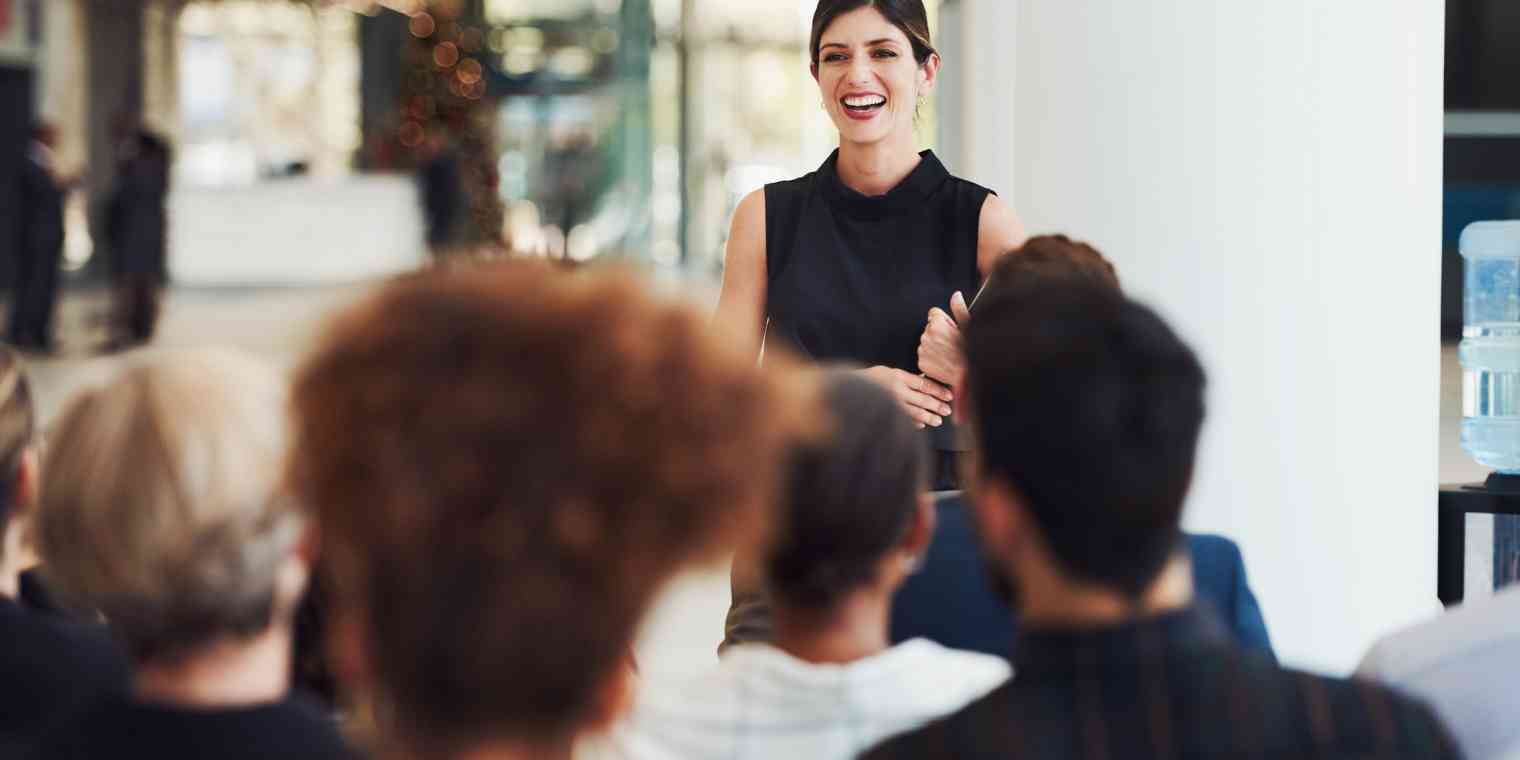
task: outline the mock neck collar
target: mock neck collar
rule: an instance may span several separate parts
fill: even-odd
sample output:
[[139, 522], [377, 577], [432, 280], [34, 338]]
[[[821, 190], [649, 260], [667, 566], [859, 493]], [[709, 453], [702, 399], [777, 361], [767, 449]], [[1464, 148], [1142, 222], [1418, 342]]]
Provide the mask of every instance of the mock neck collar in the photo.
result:
[[921, 151], [919, 164], [899, 183], [883, 195], [867, 196], [845, 185], [838, 173], [839, 150], [835, 149], [819, 170], [830, 201], [835, 205], [851, 213], [866, 216], [879, 215], [907, 209], [919, 204], [936, 191], [951, 175], [931, 150]]

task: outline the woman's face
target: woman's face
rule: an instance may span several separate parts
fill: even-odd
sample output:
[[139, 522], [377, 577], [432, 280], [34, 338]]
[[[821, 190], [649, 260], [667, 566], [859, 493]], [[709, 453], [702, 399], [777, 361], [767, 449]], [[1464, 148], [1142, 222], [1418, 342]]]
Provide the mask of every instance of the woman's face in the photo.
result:
[[932, 89], [938, 65], [936, 56], [921, 66], [916, 62], [908, 37], [874, 8], [867, 6], [837, 17], [823, 33], [814, 72], [825, 107], [840, 133], [842, 142], [868, 144], [911, 133], [918, 99]]

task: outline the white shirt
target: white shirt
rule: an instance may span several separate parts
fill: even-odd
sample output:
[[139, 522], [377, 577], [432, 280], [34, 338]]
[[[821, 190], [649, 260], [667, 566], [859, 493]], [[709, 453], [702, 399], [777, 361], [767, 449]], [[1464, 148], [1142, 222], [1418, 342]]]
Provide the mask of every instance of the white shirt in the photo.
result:
[[1357, 670], [1358, 675], [1382, 681], [1429, 703], [1450, 729], [1467, 757], [1473, 760], [1520, 760], [1520, 651], [1520, 586], [1497, 593], [1490, 599], [1459, 607], [1432, 621], [1389, 635], [1373, 646]]
[[963, 707], [1007, 681], [1012, 669], [1002, 658], [947, 649], [928, 640], [907, 641], [875, 656], [842, 665], [810, 664], [769, 645], [751, 644], [732, 648], [713, 670], [690, 680], [644, 683], [631, 715], [605, 739], [604, 756], [629, 760], [850, 760], [887, 738], [911, 730]]

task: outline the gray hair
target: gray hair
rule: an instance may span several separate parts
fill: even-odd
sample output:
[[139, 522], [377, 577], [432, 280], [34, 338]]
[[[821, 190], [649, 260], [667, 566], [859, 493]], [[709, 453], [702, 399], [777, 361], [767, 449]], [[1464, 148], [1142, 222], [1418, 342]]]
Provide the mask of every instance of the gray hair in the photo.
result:
[[170, 658], [225, 636], [249, 636], [266, 629], [272, 620], [277, 574], [299, 539], [302, 520], [283, 493], [281, 479], [287, 444], [284, 383], [272, 369], [241, 355], [216, 350], [152, 355], [105, 386], [82, 393], [70, 403], [50, 436], [36, 533], [49, 575], [66, 598], [102, 612], [139, 661]]

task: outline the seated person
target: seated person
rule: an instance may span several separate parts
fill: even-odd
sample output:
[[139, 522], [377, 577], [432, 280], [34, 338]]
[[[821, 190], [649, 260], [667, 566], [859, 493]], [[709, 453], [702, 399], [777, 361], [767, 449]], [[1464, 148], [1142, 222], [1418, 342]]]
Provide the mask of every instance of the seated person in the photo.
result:
[[[940, 493], [937, 504], [937, 530], [919, 572], [907, 579], [893, 603], [890, 630], [894, 643], [924, 637], [947, 647], [1011, 657], [1017, 621], [987, 573], [960, 492]], [[1189, 563], [1197, 598], [1220, 617], [1238, 644], [1269, 657], [1274, 655], [1259, 605], [1248, 584], [1239, 548], [1230, 540], [1219, 536], [1187, 535], [1186, 551], [1173, 561]], [[1118, 292], [1120, 286], [1113, 265], [1092, 247], [1060, 235], [1031, 238], [1020, 250], [999, 259], [984, 292], [1075, 281]], [[767, 641], [771, 634], [770, 614], [749, 556], [740, 556], [735, 565], [732, 606], [726, 623], [724, 647], [749, 641]], [[952, 383], [961, 382], [964, 372], [960, 330], [949, 314], [935, 309], [919, 353], [921, 366]], [[962, 322], [969, 314], [958, 302], [952, 308]]]
[[1520, 628], [1520, 587], [1512, 587], [1495, 594], [1492, 598], [1470, 602], [1439, 617], [1385, 637], [1372, 647], [1357, 670], [1357, 676], [1380, 681], [1429, 702], [1437, 714], [1447, 723], [1467, 758], [1520, 758], [1520, 721], [1514, 720], [1516, 701], [1514, 684], [1520, 679], [1520, 642], [1514, 635]]
[[[894, 604], [891, 630], [894, 641], [923, 637], [953, 648], [1011, 656], [1017, 620], [987, 574], [961, 493], [941, 494], [938, 505], [938, 529], [920, 571], [905, 583]], [[1239, 548], [1229, 538], [1189, 534], [1179, 562], [1190, 562], [1196, 597], [1218, 615], [1238, 644], [1272, 658], [1270, 639], [1256, 598], [1250, 588]], [[1091, 246], [1060, 236], [1033, 237], [1022, 249], [1000, 258], [982, 295], [1012, 288], [1033, 287], [1062, 282], [1080, 282], [1118, 292], [1119, 281], [1113, 265]], [[925, 369], [948, 378], [952, 384], [961, 380], [965, 369], [959, 329], [949, 314], [936, 309], [919, 353]], [[961, 322], [967, 314], [958, 309]]]
[[39, 610], [25, 602], [23, 575], [29, 530], [37, 504], [40, 471], [35, 412], [30, 386], [17, 353], [0, 345], [0, 642], [0, 753], [0, 757], [20, 757], [52, 725], [65, 721], [80, 709], [110, 693], [125, 692], [128, 676], [126, 660], [103, 628]]
[[[893, 642], [923, 637], [952, 648], [1011, 657], [1019, 621], [1007, 595], [987, 569], [964, 498], [959, 493], [941, 495], [936, 503], [937, 531], [918, 571], [907, 579], [894, 601], [890, 626]], [[1228, 539], [1215, 535], [1183, 534], [1183, 544], [1171, 561], [1189, 576], [1198, 605], [1217, 617], [1237, 644], [1270, 659], [1275, 658], [1259, 607], [1246, 581], [1244, 564], [1238, 547]]]
[[1169, 578], [1204, 412], [1205, 374], [1193, 353], [1155, 313], [1108, 288], [1063, 284], [988, 292], [965, 332], [967, 375], [957, 392], [973, 435], [967, 493], [977, 535], [999, 579], [1011, 591], [1020, 617], [1014, 679], [956, 714], [892, 739], [863, 756], [866, 760], [1029, 757], [1050, 758], [1421, 758], [1436, 760], [1460, 757], [1445, 729], [1426, 707], [1378, 686], [1287, 670], [1232, 643], [1213, 617], [1199, 613], [1189, 586]]
[[158, 355], [132, 366], [106, 386], [82, 393], [69, 404], [50, 439], [37, 535], [49, 580], [65, 601], [101, 611], [136, 665], [131, 695], [104, 701], [44, 740], [41, 758], [165, 757], [267, 758], [272, 757], [338, 758], [350, 756], [333, 720], [321, 709], [288, 694], [293, 617], [309, 575], [304, 519], [281, 488], [286, 442], [282, 379], [268, 367], [234, 354], [209, 351]]
[[580, 739], [621, 715], [630, 681], [626, 661], [637, 630], [658, 590], [691, 560], [719, 558], [735, 538], [751, 534], [778, 484], [781, 452], [811, 418], [804, 381], [765, 373], [747, 356], [710, 335], [705, 320], [684, 309], [663, 305], [631, 279], [597, 273], [570, 273], [522, 261], [455, 268], [398, 279], [340, 317], [298, 377], [294, 397], [298, 447], [292, 459], [292, 484], [318, 513], [332, 595], [327, 601], [335, 672], [347, 687], [375, 705], [375, 731], [389, 754], [433, 758], [566, 758]]
[[928, 470], [921, 435], [889, 393], [851, 372], [829, 372], [823, 394], [829, 428], [827, 438], [796, 450], [780, 503], [777, 534], [762, 559], [764, 581], [773, 601], [775, 636], [770, 644], [747, 644], [730, 649], [713, 671], [690, 680], [645, 683], [632, 716], [612, 735], [624, 760], [694, 760], [735, 757], [850, 760], [880, 740], [955, 710], [1007, 680], [1011, 670], [1001, 657], [948, 650], [924, 639], [889, 646], [886, 623], [893, 593], [918, 562], [933, 532], [933, 508], [926, 492]]

